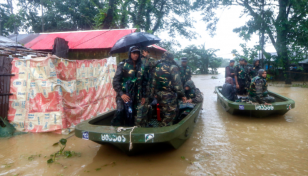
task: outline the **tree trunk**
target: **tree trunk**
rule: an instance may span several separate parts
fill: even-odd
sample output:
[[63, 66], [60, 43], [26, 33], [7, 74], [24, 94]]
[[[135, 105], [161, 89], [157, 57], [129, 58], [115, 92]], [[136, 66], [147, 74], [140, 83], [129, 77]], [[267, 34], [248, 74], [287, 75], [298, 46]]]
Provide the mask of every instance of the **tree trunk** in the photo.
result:
[[206, 58], [205, 61], [205, 73], [208, 74], [208, 68], [209, 62], [209, 58]]
[[277, 18], [277, 22], [275, 26], [276, 28], [277, 36], [276, 49], [278, 58], [282, 60], [284, 69], [285, 71], [285, 83], [287, 84], [291, 84], [289, 69], [289, 60], [288, 56], [287, 39], [288, 30], [289, 26], [288, 25], [287, 10], [288, 0], [279, 0], [279, 13]]
[[117, 0], [109, 0], [109, 8], [107, 12], [107, 14], [104, 20], [102, 27], [102, 29], [110, 29], [112, 27], [113, 21], [114, 13], [116, 6]]

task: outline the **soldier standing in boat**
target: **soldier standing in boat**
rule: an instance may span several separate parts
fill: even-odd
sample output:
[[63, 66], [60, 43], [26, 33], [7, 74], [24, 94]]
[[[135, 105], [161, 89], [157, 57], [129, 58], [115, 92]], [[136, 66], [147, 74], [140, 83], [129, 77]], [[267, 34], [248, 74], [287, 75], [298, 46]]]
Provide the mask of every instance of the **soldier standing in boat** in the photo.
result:
[[[146, 47], [142, 49], [142, 53], [141, 60], [144, 67], [144, 70], [143, 83], [146, 83], [146, 91], [150, 96], [150, 86], [153, 75], [153, 69], [156, 64], [156, 60], [154, 58], [150, 57], [150, 52], [148, 47]], [[138, 106], [137, 111], [137, 119], [144, 119], [147, 117], [148, 109], [148, 104], [153, 101], [153, 97], [148, 96], [145, 98], [145, 102], [143, 105], [141, 104]], [[143, 126], [147, 124], [143, 123], [139, 125], [141, 125]]]
[[235, 74], [234, 67], [235, 61], [234, 60], [230, 60], [229, 67], [228, 65], [225, 69], [225, 78], [230, 77], [234, 80], [232, 81], [235, 82]]
[[130, 126], [140, 126], [144, 123], [144, 119], [137, 118], [137, 107], [145, 104], [145, 98], [147, 97], [146, 90], [146, 83], [144, 80], [144, 67], [141, 60], [140, 55], [140, 49], [134, 46], [129, 49], [129, 58], [119, 63], [113, 81], [113, 87], [117, 94], [116, 99], [117, 107], [117, 111], [111, 124], [115, 126], [123, 126], [121, 125]]
[[255, 59], [254, 58], [252, 67], [248, 67], [248, 73], [250, 81], [255, 77], [258, 76], [258, 72], [261, 68], [259, 65], [259, 59]]
[[241, 95], [246, 95], [248, 91], [247, 79], [247, 67], [245, 65], [245, 60], [244, 58], [240, 58], [239, 60], [240, 64], [236, 65], [235, 68], [235, 77], [236, 89], [238, 90], [238, 94]]
[[181, 64], [180, 71], [180, 75], [183, 86], [184, 86], [187, 81], [191, 79], [192, 73], [191, 69], [187, 64], [187, 59], [188, 58], [185, 57], [181, 58]]
[[266, 77], [266, 72], [264, 69], [260, 69], [258, 72], [258, 76], [257, 76], [252, 79], [250, 87], [248, 96], [249, 96], [250, 101], [259, 103], [260, 104], [271, 105], [267, 103], [271, 103], [275, 102], [275, 98], [268, 95]]
[[161, 108], [163, 118], [160, 126], [167, 126], [172, 125], [174, 119], [177, 115], [178, 110], [177, 97], [182, 98], [182, 102], [186, 102], [186, 99], [180, 76], [179, 69], [174, 60], [174, 56], [169, 52], [165, 52], [162, 59], [158, 63], [155, 68], [153, 77], [153, 81], [151, 85], [151, 91], [157, 98], [157, 100]]

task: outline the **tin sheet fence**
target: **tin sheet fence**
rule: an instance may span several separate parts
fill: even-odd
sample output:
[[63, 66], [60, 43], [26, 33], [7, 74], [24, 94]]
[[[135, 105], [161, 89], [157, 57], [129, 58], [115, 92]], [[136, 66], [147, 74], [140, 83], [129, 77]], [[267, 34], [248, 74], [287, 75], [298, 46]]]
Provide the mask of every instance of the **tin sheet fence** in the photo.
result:
[[[12, 76], [11, 72], [12, 64], [11, 66], [12, 59], [6, 56], [0, 56], [0, 117], [5, 118], [9, 117], [8, 116], [9, 100], [9, 95], [11, 95], [10, 90], [10, 77]], [[0, 125], [3, 125], [2, 122], [0, 119]]]
[[78, 60], [74, 61], [51, 57], [45, 58], [37, 58], [29, 60], [14, 59], [12, 62], [12, 74], [16, 75], [11, 77], [11, 82], [10, 87], [12, 95], [9, 100], [9, 109], [8, 118], [18, 131], [37, 132], [44, 132], [55, 131], [59, 133], [66, 133], [73, 129], [76, 124], [112, 109], [116, 108], [115, 98], [116, 94], [112, 87], [112, 81], [116, 68], [115, 58], [111, 58], [98, 60]]

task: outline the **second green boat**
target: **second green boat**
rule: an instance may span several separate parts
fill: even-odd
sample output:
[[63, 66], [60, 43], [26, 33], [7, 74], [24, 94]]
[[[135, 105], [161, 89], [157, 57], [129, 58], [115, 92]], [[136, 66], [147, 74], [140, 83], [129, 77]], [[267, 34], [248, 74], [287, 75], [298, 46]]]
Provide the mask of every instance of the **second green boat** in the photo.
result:
[[273, 92], [269, 91], [269, 95], [274, 97], [276, 101], [275, 103], [271, 103], [271, 105], [250, 104], [249, 104], [245, 102], [237, 102], [231, 101], [224, 97], [221, 92], [222, 88], [222, 86], [218, 86], [214, 88], [217, 95], [217, 102], [221, 105], [223, 109], [231, 114], [238, 114], [250, 116], [260, 117], [264, 117], [276, 114], [282, 115], [284, 114], [295, 107], [295, 103], [293, 100]]

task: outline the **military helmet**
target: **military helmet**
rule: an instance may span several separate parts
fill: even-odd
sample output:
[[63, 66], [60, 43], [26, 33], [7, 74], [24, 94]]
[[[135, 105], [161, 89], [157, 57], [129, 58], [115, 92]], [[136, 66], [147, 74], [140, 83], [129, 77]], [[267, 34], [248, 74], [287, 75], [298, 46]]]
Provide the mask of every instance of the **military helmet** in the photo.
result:
[[162, 58], [163, 58], [167, 60], [173, 60], [174, 59], [174, 55], [167, 51], [163, 54]]
[[266, 71], [264, 69], [260, 69], [258, 72], [258, 76], [261, 77], [262, 77], [262, 74]]

